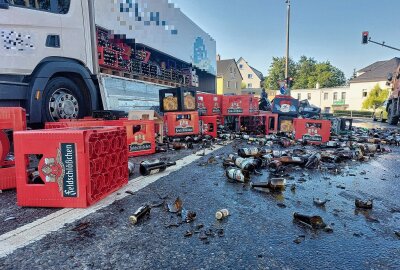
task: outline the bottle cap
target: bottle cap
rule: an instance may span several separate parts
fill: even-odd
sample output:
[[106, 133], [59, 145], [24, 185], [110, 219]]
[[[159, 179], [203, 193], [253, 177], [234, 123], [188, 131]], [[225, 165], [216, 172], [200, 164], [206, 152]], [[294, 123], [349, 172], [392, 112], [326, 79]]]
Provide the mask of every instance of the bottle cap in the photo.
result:
[[129, 221], [133, 224], [136, 224], [137, 222], [137, 217], [132, 215], [132, 216], [129, 217]]
[[216, 219], [219, 220], [223, 218], [223, 213], [221, 211], [217, 211], [215, 215]]

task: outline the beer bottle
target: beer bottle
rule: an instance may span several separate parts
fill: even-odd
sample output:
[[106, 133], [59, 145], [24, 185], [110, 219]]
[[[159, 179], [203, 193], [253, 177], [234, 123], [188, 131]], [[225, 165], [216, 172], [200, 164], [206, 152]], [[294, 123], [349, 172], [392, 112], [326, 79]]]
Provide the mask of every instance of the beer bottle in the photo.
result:
[[128, 161], [128, 167], [129, 175], [133, 175], [135, 167], [135, 165], [132, 161]]
[[167, 163], [159, 161], [152, 162], [146, 161], [142, 162], [141, 161], [139, 171], [141, 175], [145, 176], [155, 174], [166, 170], [166, 168], [172, 166], [176, 165], [176, 162], [169, 162]]
[[226, 171], [226, 176], [230, 179], [240, 182], [244, 183], [245, 182], [249, 180], [248, 174], [246, 172], [246, 176], [240, 169], [232, 168], [228, 168]]
[[319, 216], [309, 216], [300, 214], [296, 212], [293, 215], [294, 219], [301, 222], [306, 224], [310, 226], [315, 229], [321, 229], [326, 227], [326, 225], [323, 221], [323, 219]]
[[228, 215], [229, 217], [229, 213], [228, 209], [222, 209], [218, 211], [217, 211], [215, 215], [215, 216], [217, 220], [221, 220], [227, 217]]
[[132, 224], [136, 224], [139, 220], [140, 219], [146, 215], [150, 214], [151, 207], [147, 204], [142, 206], [138, 209], [137, 209], [133, 215], [129, 217], [129, 219]]
[[244, 158], [253, 156], [257, 156], [261, 152], [259, 148], [255, 147], [251, 147], [247, 148], [242, 148], [238, 150], [238, 154], [240, 157], [244, 157]]
[[268, 166], [270, 169], [271, 170], [275, 172], [278, 172], [281, 168], [282, 164], [283, 163], [278, 160], [272, 160], [268, 165]]
[[234, 162], [237, 167], [241, 169], [246, 171], [253, 172], [255, 169], [255, 167], [253, 163], [253, 159], [246, 158], [242, 158], [231, 154], [229, 157]]

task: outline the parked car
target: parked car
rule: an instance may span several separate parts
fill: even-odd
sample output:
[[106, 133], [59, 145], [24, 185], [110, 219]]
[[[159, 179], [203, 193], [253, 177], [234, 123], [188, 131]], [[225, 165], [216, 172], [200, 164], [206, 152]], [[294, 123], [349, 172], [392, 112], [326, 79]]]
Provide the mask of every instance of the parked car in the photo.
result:
[[372, 116], [373, 120], [373, 121], [377, 121], [386, 122], [388, 118], [388, 114], [387, 109], [386, 111], [388, 101], [386, 101], [381, 105], [383, 106], [378, 107], [375, 111]]

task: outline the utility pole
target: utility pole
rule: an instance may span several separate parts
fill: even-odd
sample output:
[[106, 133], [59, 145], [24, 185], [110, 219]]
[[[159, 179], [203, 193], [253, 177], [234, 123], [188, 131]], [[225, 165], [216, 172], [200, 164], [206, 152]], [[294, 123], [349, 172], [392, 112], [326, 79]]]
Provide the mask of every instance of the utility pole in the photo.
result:
[[289, 77], [289, 46], [290, 28], [290, 0], [286, 0], [287, 8], [287, 23], [286, 42], [286, 56], [285, 75], [285, 79], [287, 87], [287, 95], [291, 96], [290, 95], [290, 87], [288, 82], [287, 81]]

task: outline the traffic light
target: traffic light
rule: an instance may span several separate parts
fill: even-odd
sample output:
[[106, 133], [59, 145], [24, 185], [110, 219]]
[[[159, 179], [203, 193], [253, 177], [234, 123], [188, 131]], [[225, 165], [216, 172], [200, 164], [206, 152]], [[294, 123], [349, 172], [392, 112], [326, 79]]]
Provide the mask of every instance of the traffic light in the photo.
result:
[[362, 44], [368, 44], [369, 34], [369, 32], [368, 31], [364, 31], [363, 33], [362, 31]]

